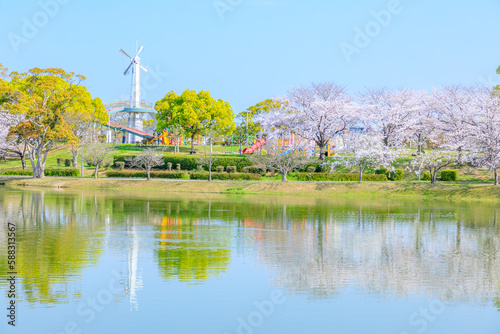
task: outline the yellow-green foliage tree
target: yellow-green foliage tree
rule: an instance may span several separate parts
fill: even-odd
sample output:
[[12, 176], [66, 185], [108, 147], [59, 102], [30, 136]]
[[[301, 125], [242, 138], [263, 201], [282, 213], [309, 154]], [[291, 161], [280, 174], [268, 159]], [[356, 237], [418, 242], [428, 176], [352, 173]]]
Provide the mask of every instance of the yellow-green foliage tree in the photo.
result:
[[209, 131], [213, 132], [215, 130], [224, 133], [230, 132], [234, 125], [234, 116], [232, 108], [229, 103], [220, 99], [216, 100], [212, 98], [209, 92], [205, 91], [196, 91], [187, 89], [180, 96], [172, 91], [166, 94], [164, 98], [156, 102], [155, 108], [157, 111], [157, 131], [161, 133], [165, 129], [178, 125], [184, 129], [185, 134], [191, 137], [191, 152], [194, 153], [194, 141], [195, 137]]
[[245, 111], [240, 112], [237, 116], [242, 120], [241, 127], [246, 129], [248, 123], [248, 131], [246, 131], [247, 135], [255, 135], [261, 131], [260, 123], [255, 123], [254, 120], [256, 116], [264, 112], [268, 112], [273, 109], [280, 108], [280, 103], [271, 99], [267, 99], [261, 102], [260, 102], [255, 105], [250, 107]]
[[107, 122], [107, 115], [102, 115], [102, 101], [93, 99], [85, 87], [80, 84], [86, 79], [81, 75], [55, 68], [42, 69], [34, 68], [26, 73], [13, 72], [8, 75], [7, 84], [0, 85], [0, 96], [2, 96], [2, 107], [9, 113], [21, 115], [23, 121], [9, 130], [21, 136], [26, 140], [28, 147], [28, 154], [32, 166], [34, 178], [43, 178], [47, 154], [59, 144], [72, 140], [76, 140], [70, 123], [65, 119], [68, 114], [83, 114], [96, 116], [97, 112], [102, 116], [101, 122]]

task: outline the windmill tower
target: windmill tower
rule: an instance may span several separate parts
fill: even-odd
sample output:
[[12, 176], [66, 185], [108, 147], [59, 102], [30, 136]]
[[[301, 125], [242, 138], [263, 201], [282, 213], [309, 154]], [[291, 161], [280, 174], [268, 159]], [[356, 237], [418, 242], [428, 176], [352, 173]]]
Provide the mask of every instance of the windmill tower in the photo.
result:
[[[124, 73], [125, 76], [132, 71], [132, 88], [130, 102], [130, 110], [128, 120], [128, 127], [136, 129], [142, 131], [143, 129], [142, 117], [142, 113], [134, 112], [133, 109], [141, 109], [140, 79], [140, 71], [141, 69], [147, 72], [147, 68], [140, 64], [140, 59], [139, 55], [143, 49], [142, 45], [133, 58], [126, 53], [123, 49], [120, 49], [120, 52], [130, 59], [130, 63]], [[129, 133], [127, 136], [127, 143], [136, 143], [136, 136]]]

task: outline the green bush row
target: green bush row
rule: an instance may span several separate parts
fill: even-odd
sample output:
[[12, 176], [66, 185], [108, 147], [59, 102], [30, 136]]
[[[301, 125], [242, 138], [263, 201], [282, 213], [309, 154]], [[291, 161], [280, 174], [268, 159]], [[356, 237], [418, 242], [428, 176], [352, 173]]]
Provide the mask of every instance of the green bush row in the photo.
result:
[[[297, 173], [297, 180], [300, 181], [359, 181], [359, 174], [353, 173]], [[364, 181], [386, 181], [388, 180], [385, 174], [363, 174], [362, 179]]]
[[[212, 179], [215, 180], [259, 180], [261, 179], [261, 175], [257, 174], [243, 173], [212, 173]], [[190, 175], [190, 179], [197, 180], [208, 180], [209, 174], [206, 172], [200, 172], [196, 173], [191, 173]]]
[[[79, 170], [75, 168], [61, 168], [59, 169], [45, 169], [45, 176], [62, 176], [64, 177], [79, 176], [80, 174]], [[8, 170], [3, 173], [3, 175], [25, 175], [32, 176], [33, 172], [30, 170]]]
[[[441, 181], [457, 181], [458, 177], [458, 171], [456, 170], [444, 170], [442, 171], [441, 172]], [[431, 175], [429, 171], [425, 171], [422, 175], [421, 178], [421, 180], [426, 181], [431, 181]]]
[[[198, 156], [172, 155], [164, 155], [164, 164], [156, 168], [167, 169], [167, 163], [171, 163], [174, 169], [177, 164], [180, 164], [182, 170], [187, 170], [192, 171], [198, 169], [199, 164], [197, 160]], [[237, 171], [241, 172], [243, 168], [248, 166], [252, 166], [252, 162], [246, 157], [232, 156], [222, 156], [217, 158], [212, 167], [212, 170], [215, 171], [218, 166], [222, 166], [226, 168], [229, 166], [236, 166]], [[129, 162], [128, 164], [127, 159], [131, 159], [138, 155], [136, 154], [118, 154], [113, 157], [114, 164], [117, 168], [117, 162], [125, 162], [125, 167], [130, 167]]]
[[[124, 171], [107, 171], [106, 176], [109, 177], [137, 178], [147, 178], [146, 172], [142, 171], [128, 170], [127, 171], [123, 170]], [[188, 179], [189, 177], [187, 173], [183, 172], [177, 172], [155, 171], [151, 171], [150, 174], [151, 178], [177, 179]]]

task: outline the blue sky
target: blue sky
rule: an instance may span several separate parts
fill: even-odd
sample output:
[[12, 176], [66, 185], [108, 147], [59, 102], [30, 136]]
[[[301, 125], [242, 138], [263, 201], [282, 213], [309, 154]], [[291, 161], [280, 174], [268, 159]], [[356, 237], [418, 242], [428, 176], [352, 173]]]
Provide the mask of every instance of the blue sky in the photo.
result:
[[[459, 0], [331, 0], [327, 1], [253, 0], [102, 1], [54, 0], [31, 1], [24, 0], [2, 3], [2, 19], [0, 23], [0, 63], [12, 70], [25, 71], [33, 67], [58, 67], [86, 75], [86, 83], [93, 96], [100, 96], [105, 103], [129, 98], [131, 77], [122, 76], [129, 61], [118, 52], [121, 47], [130, 54], [135, 51], [136, 39], [143, 46], [142, 61], [151, 71], [143, 76], [143, 99], [152, 104], [170, 90], [180, 93], [185, 89], [208, 90], [213, 96], [230, 102], [236, 114], [262, 100], [284, 94], [293, 85], [308, 84], [313, 81], [333, 81], [345, 84], [353, 94], [367, 87], [409, 88], [426, 89], [452, 83], [479, 83], [498, 84], [500, 76], [494, 73], [500, 62], [500, 0], [463, 1]], [[341, 47], [348, 45], [357, 49], [346, 57]], [[370, 34], [363, 39], [358, 31]]]

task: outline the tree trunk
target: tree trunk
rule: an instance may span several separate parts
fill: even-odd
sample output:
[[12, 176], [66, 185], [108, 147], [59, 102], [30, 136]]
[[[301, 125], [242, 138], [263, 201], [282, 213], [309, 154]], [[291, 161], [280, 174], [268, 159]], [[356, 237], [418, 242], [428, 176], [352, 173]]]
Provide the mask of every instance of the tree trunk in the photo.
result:
[[95, 169], [94, 174], [94, 178], [97, 178], [98, 176], [98, 169], [99, 163], [97, 163]]
[[281, 173], [282, 177], [282, 182], [287, 182], [287, 172], [283, 172]]
[[319, 145], [320, 151], [319, 160], [324, 160], [325, 158], [325, 146], [323, 145]]
[[431, 178], [431, 184], [435, 184], [436, 176], [437, 171], [432, 172], [432, 171], [430, 172]]
[[191, 137], [191, 149], [190, 154], [194, 154], [195, 153], [194, 146], [194, 140], [196, 133], [193, 133]]
[[361, 183], [362, 182], [363, 168], [361, 167], [359, 167], [359, 178], [358, 183]]
[[208, 181], [212, 181], [212, 175], [211, 166], [209, 163], [209, 174]]
[[150, 179], [150, 168], [146, 168], [147, 176], [147, 181], [151, 180]]
[[72, 151], [73, 158], [72, 156], [73, 164], [73, 166], [76, 168], [78, 165], [77, 159], [78, 153], [77, 151]]
[[26, 159], [25, 155], [23, 154], [20, 155], [20, 156], [22, 164], [22, 168], [23, 170], [27, 170]]
[[498, 176], [498, 171], [496, 167], [494, 170], [494, 175], [495, 181], [494, 185], [499, 185]]

